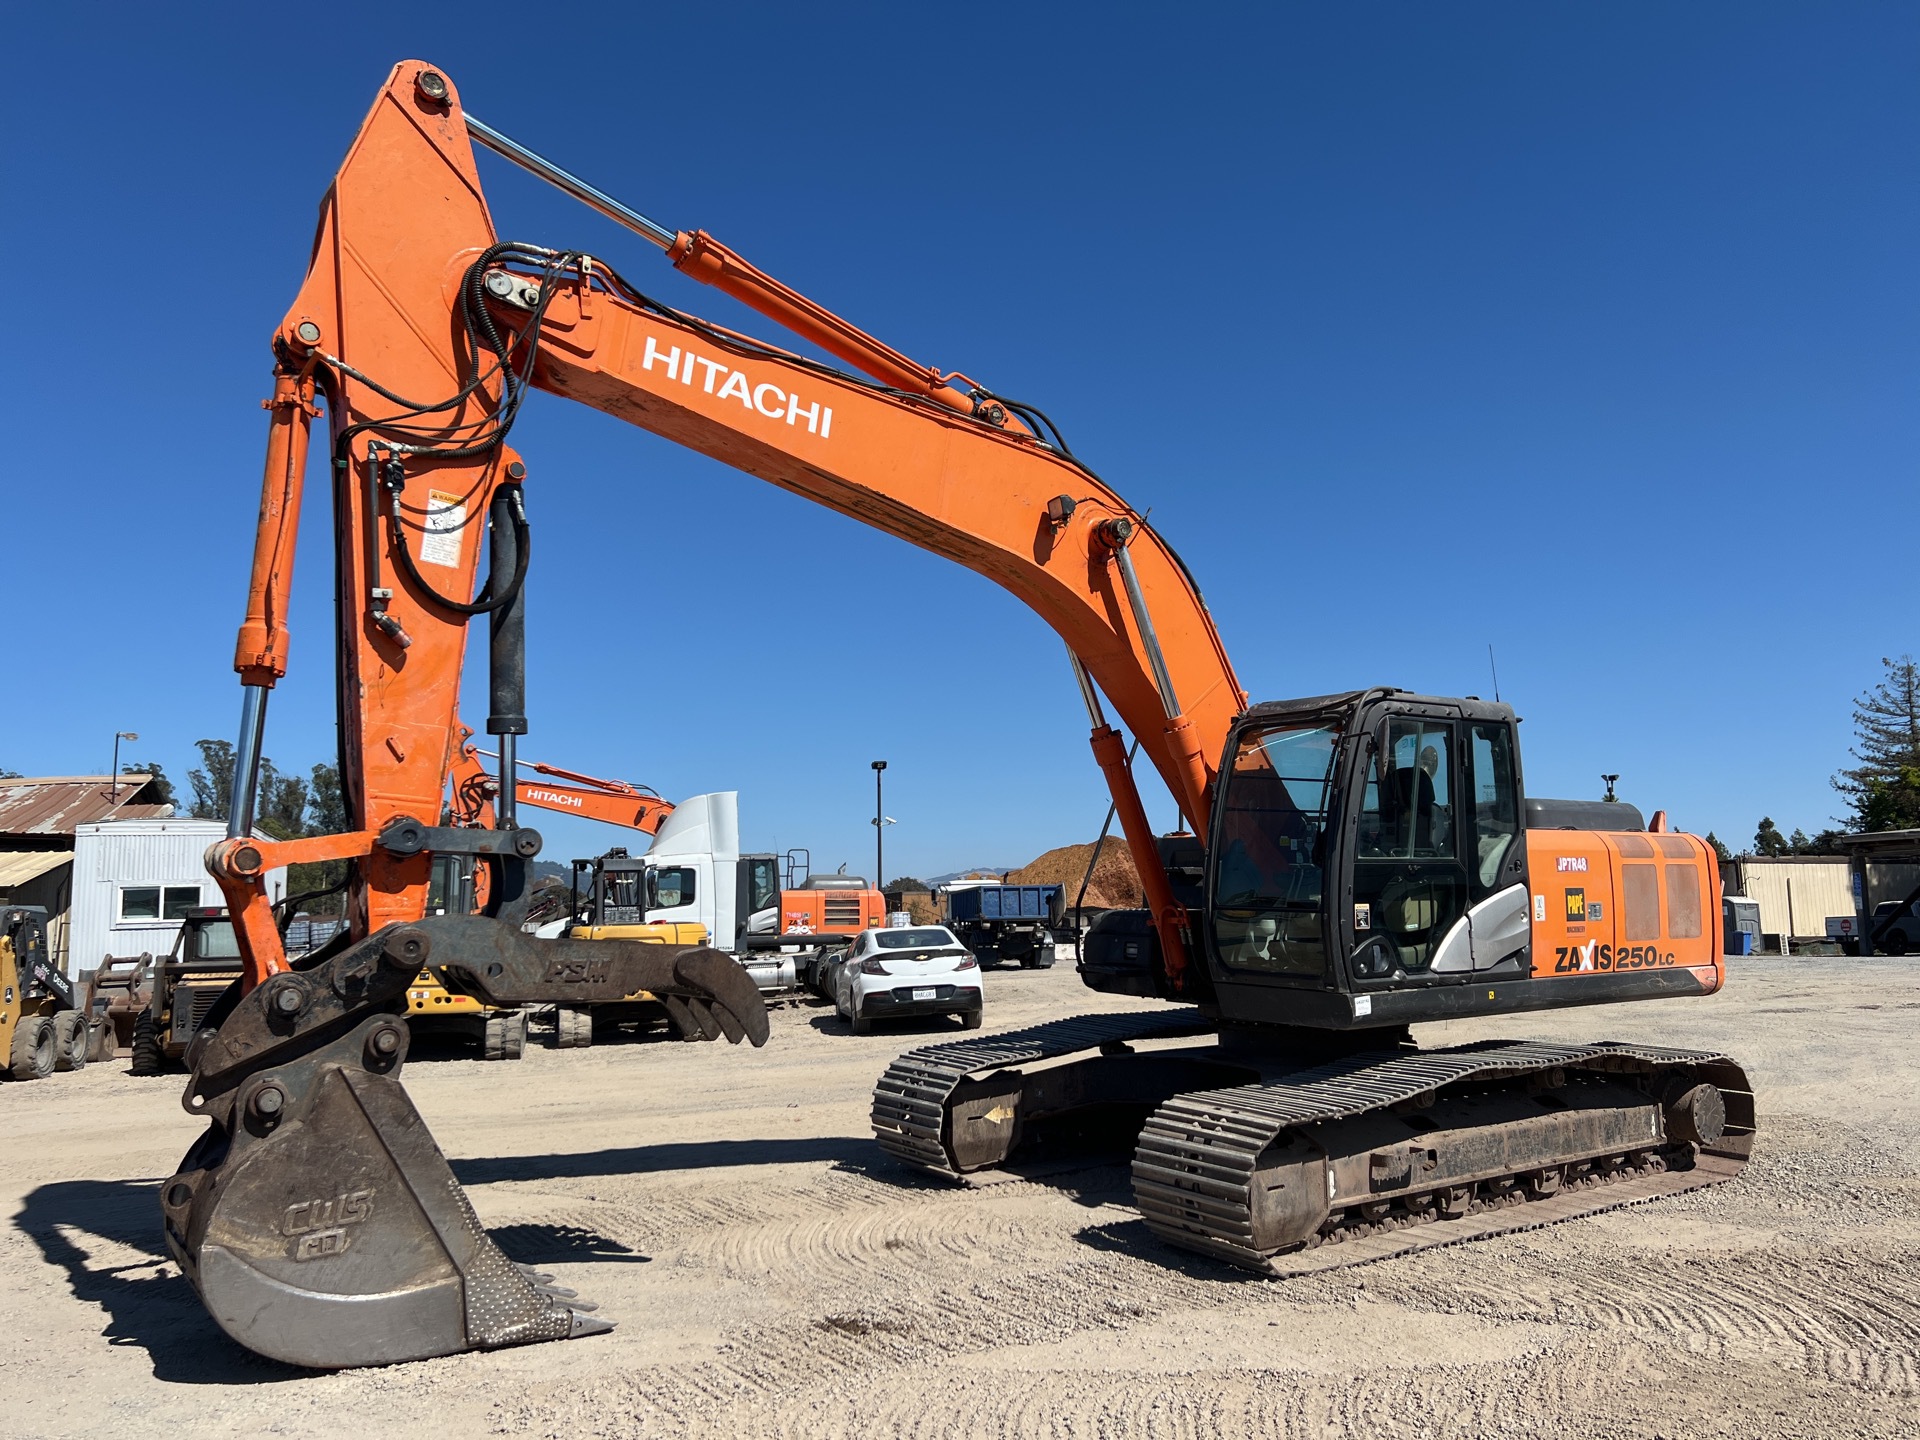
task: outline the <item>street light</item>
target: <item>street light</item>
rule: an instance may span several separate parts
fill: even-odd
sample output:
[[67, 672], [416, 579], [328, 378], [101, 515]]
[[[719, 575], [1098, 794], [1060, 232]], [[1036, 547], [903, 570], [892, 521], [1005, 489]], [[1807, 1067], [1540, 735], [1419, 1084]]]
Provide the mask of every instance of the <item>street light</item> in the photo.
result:
[[884, 889], [883, 840], [885, 826], [896, 822], [884, 815], [882, 773], [888, 767], [886, 760], [877, 760], [870, 763], [876, 778], [876, 813], [872, 822], [876, 828], [876, 874], [874, 883], [875, 889]]
[[114, 738], [112, 777], [110, 784], [110, 804], [117, 803], [117, 781], [119, 772], [118, 757], [119, 744], [122, 739], [137, 742], [140, 736], [134, 732], [116, 732]]

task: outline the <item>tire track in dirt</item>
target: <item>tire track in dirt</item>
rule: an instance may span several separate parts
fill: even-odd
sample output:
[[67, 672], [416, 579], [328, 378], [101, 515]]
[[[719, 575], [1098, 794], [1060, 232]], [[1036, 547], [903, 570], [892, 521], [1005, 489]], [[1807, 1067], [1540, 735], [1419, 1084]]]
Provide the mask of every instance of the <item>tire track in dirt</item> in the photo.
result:
[[[1078, 1371], [1018, 1368], [990, 1373], [870, 1367], [841, 1376], [800, 1380], [780, 1396], [750, 1394], [664, 1375], [617, 1384], [619, 1396], [595, 1394], [593, 1412], [628, 1416], [627, 1426], [607, 1433], [655, 1436], [728, 1432], [801, 1440], [843, 1440], [849, 1436], [882, 1435], [909, 1440], [1034, 1440], [1057, 1436], [1107, 1436], [1162, 1440], [1209, 1440], [1213, 1437], [1481, 1436], [1566, 1436], [1566, 1416], [1580, 1414], [1583, 1434], [1710, 1433], [1725, 1415], [1713, 1397], [1673, 1398], [1665, 1392], [1681, 1375], [1616, 1350], [1602, 1383], [1568, 1384], [1558, 1351], [1496, 1367], [1446, 1365], [1341, 1378], [1259, 1369], [1126, 1371], [1127, 1356], [1116, 1352], [1114, 1370]], [[1662, 1424], [1644, 1431], [1637, 1422], [1658, 1411]], [[1675, 1425], [1692, 1411], [1701, 1423]]]
[[1801, 1256], [1765, 1251], [1732, 1266], [1722, 1257], [1652, 1254], [1569, 1255], [1531, 1248], [1519, 1257], [1499, 1257], [1466, 1282], [1381, 1274], [1377, 1293], [1407, 1306], [1437, 1308], [1505, 1320], [1530, 1319], [1582, 1332], [1629, 1335], [1722, 1363], [1762, 1362], [1883, 1395], [1920, 1395], [1920, 1254], [1897, 1252], [1879, 1256], [1832, 1253]]

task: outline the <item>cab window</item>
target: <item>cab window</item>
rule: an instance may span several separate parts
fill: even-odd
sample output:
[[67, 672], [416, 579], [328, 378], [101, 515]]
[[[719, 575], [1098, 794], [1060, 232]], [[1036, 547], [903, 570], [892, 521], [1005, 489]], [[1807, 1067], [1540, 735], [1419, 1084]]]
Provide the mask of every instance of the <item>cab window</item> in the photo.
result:
[[1322, 912], [1330, 783], [1340, 735], [1335, 723], [1322, 721], [1262, 728], [1243, 735], [1226, 777], [1214, 854], [1212, 915], [1216, 948], [1223, 964], [1236, 969], [1320, 977], [1326, 962]]
[[1512, 855], [1519, 836], [1519, 799], [1512, 757], [1512, 738], [1507, 724], [1475, 724], [1472, 728], [1472, 757], [1474, 817], [1474, 851], [1470, 858], [1474, 896], [1477, 900], [1499, 889], [1504, 866]]
[[1452, 727], [1446, 722], [1410, 717], [1390, 721], [1384, 745], [1377, 747], [1370, 762], [1359, 827], [1360, 855], [1373, 858], [1422, 859], [1450, 857], [1454, 854], [1453, 813], [1454, 769]]
[[750, 913], [770, 908], [778, 903], [779, 887], [776, 862], [770, 857], [750, 861], [748, 889], [748, 909]]
[[649, 872], [652, 891], [652, 904], [654, 908], [669, 909], [691, 904], [695, 898], [695, 871], [690, 867], [663, 867]]

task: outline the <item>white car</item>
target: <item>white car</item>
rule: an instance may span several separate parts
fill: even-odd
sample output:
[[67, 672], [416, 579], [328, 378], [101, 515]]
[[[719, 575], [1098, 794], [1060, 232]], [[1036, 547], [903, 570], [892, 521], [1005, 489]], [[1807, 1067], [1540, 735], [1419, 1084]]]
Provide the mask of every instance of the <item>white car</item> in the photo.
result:
[[847, 1017], [855, 1034], [867, 1034], [875, 1020], [951, 1014], [959, 1016], [967, 1030], [981, 1027], [983, 1012], [981, 972], [977, 959], [943, 926], [864, 929], [832, 962], [827, 984], [838, 1013]]

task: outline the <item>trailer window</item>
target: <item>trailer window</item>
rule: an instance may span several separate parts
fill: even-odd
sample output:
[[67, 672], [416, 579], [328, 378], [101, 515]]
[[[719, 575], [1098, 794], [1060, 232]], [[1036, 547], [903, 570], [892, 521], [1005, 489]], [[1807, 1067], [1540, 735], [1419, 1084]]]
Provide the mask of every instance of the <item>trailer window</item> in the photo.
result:
[[167, 920], [184, 919], [189, 910], [202, 905], [201, 888], [197, 885], [173, 886], [122, 886], [119, 892], [119, 917], [122, 921]]

